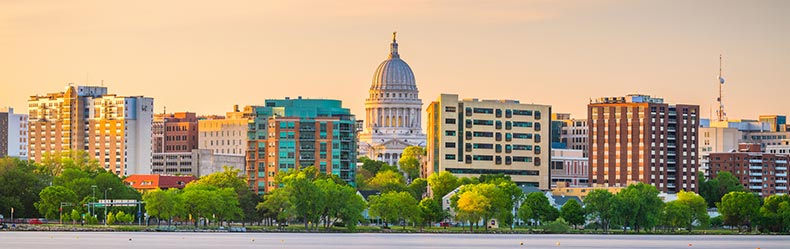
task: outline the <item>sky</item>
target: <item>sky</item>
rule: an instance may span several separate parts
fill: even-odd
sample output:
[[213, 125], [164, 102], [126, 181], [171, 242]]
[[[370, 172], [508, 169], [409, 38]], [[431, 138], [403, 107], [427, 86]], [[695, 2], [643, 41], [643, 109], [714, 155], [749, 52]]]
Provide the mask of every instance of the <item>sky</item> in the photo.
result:
[[514, 1], [420, 0], [384, 1], [355, 0], [337, 1], [181, 1], [120, 1], [0, 0], [0, 106], [12, 106], [20, 113], [25, 112], [28, 96], [63, 91], [68, 83], [109, 86], [109, 92], [121, 95], [142, 95], [155, 98], [156, 112], [192, 111], [201, 114], [225, 114], [235, 105], [262, 105], [265, 99], [292, 97], [339, 99], [361, 119], [374, 70], [388, 55], [392, 31], [398, 31], [399, 54], [413, 69], [424, 108], [441, 93], [458, 93], [462, 98], [511, 99], [553, 106], [553, 112], [569, 113], [580, 118], [586, 117], [586, 105], [592, 98], [639, 93], [662, 97], [669, 103], [698, 104], [706, 114], [715, 106], [719, 53], [724, 55], [724, 102], [729, 118], [756, 118], [760, 114], [790, 114], [784, 101], [790, 88], [790, 14], [790, 1], [625, 1], [611, 0], [589, 1], [529, 0]]

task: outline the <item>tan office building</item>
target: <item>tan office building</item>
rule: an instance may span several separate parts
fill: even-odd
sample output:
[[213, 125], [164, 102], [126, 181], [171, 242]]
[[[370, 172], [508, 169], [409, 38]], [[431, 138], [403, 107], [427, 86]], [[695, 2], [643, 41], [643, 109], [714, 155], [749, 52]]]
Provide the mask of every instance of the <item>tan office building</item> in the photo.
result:
[[502, 173], [510, 176], [512, 180], [521, 186], [531, 186], [549, 190], [550, 140], [550, 125], [551, 109], [550, 105], [523, 104], [515, 100], [494, 100], [460, 99], [454, 94], [441, 94], [439, 98], [428, 106], [427, 168], [425, 173], [448, 171], [459, 177], [467, 177]]

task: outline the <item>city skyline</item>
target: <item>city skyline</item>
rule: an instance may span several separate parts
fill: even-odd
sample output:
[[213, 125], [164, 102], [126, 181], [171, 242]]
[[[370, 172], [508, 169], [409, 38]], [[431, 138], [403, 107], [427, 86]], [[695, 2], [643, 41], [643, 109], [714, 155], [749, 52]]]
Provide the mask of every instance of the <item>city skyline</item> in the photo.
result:
[[360, 0], [337, 3], [312, 3], [308, 2], [268, 3], [248, 2], [217, 5], [178, 2], [156, 3], [158, 8], [151, 8], [152, 2], [118, 4], [101, 2], [39, 4], [16, 1], [0, 3], [0, 35], [12, 38], [0, 40], [0, 69], [0, 105], [13, 107], [24, 113], [28, 97], [62, 89], [71, 82], [81, 85], [104, 85], [121, 94], [155, 97], [155, 113], [187, 111], [222, 115], [234, 105], [262, 105], [265, 99], [289, 97], [340, 99], [359, 118], [364, 117], [364, 103], [375, 68], [388, 54], [391, 31], [398, 31], [401, 57], [412, 66], [422, 100], [433, 100], [443, 92], [489, 99], [514, 99], [522, 102], [552, 105], [554, 112], [571, 113], [577, 118], [584, 117], [589, 98], [640, 93], [664, 98], [674, 103], [699, 104], [702, 118], [708, 117], [715, 108], [719, 54], [724, 54], [724, 102], [729, 118], [756, 119], [759, 114], [790, 114], [781, 107], [782, 77], [790, 65], [790, 33], [790, 17], [782, 16], [789, 3], [778, 1], [752, 3], [708, 1], [686, 2], [571, 2], [539, 1], [506, 1], [497, 3], [408, 1], [395, 3], [368, 3]]

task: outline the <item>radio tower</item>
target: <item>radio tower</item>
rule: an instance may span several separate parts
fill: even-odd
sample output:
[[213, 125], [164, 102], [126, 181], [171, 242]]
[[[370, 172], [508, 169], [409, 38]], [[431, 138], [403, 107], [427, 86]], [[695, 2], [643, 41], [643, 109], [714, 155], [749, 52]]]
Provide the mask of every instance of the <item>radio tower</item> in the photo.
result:
[[718, 121], [722, 121], [726, 120], [726, 114], [724, 111], [724, 106], [722, 102], [722, 89], [725, 82], [725, 78], [722, 75], [722, 57], [720, 53], [719, 62], [719, 73], [717, 78], [718, 78], [719, 83], [718, 85], [719, 89], [718, 93], [719, 93], [717, 100], [718, 104], [718, 108], [717, 113], [716, 111]]

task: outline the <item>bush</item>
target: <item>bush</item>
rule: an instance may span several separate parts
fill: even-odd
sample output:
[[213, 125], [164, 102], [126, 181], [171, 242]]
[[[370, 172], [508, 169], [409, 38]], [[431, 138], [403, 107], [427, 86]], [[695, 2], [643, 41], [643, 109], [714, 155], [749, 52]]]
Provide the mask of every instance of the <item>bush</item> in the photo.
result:
[[566, 233], [571, 229], [569, 225], [565, 220], [561, 218], [558, 218], [554, 221], [550, 222], [544, 226], [544, 231], [548, 232], [549, 233]]
[[717, 216], [710, 219], [710, 225], [715, 228], [720, 228], [723, 224], [723, 220], [722, 216]]

